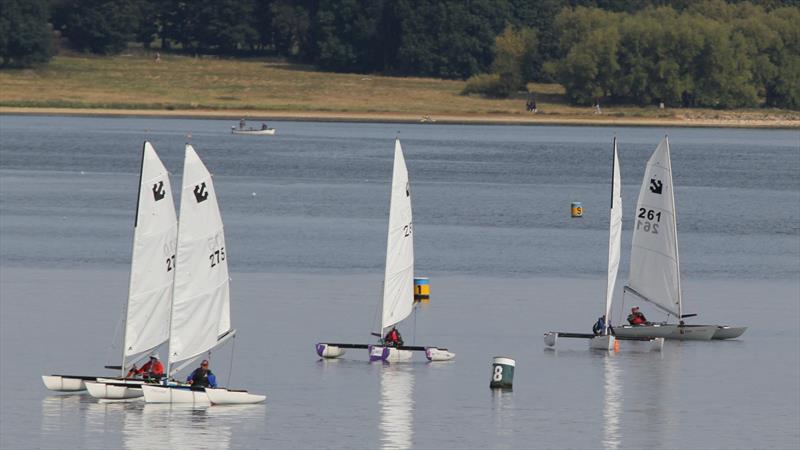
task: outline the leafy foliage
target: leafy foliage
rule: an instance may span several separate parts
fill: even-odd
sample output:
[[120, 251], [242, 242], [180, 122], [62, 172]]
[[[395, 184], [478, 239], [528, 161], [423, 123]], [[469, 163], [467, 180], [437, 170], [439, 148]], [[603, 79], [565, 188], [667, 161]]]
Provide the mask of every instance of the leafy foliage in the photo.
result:
[[27, 67], [37, 63], [47, 62], [51, 55], [51, 32], [47, 22], [48, 15], [47, 4], [46, 0], [0, 0], [0, 49], [1, 67]]

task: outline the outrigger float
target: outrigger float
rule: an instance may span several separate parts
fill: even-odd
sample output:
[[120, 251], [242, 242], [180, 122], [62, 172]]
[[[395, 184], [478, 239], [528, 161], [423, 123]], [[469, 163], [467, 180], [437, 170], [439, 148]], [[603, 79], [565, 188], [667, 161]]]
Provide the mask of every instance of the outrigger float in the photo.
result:
[[339, 358], [344, 355], [347, 349], [368, 349], [370, 362], [402, 362], [411, 360], [415, 352], [424, 352], [428, 361], [446, 361], [454, 358], [456, 354], [445, 348], [429, 346], [401, 346], [389, 345], [383, 341], [386, 331], [409, 316], [414, 309], [414, 263], [412, 214], [408, 171], [400, 143], [398, 138], [395, 143], [394, 161], [390, 205], [384, 284], [381, 306], [381, 332], [372, 334], [381, 340], [375, 344], [317, 343], [315, 347], [318, 356], [329, 359]]

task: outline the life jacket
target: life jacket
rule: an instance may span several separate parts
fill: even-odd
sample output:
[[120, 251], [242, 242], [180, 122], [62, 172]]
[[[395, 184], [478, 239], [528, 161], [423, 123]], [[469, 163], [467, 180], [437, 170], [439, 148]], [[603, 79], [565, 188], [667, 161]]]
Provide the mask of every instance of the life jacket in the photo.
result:
[[209, 381], [208, 379], [211, 372], [210, 370], [204, 370], [201, 368], [197, 368], [192, 374], [192, 386], [197, 387], [209, 387]]
[[646, 323], [646, 319], [642, 313], [641, 312], [637, 312], [635, 313], [631, 313], [628, 317], [628, 322], [634, 325], [638, 325]]
[[164, 375], [164, 366], [160, 361], [156, 360], [153, 362], [148, 362], [143, 368], [146, 375], [151, 378], [158, 378]]

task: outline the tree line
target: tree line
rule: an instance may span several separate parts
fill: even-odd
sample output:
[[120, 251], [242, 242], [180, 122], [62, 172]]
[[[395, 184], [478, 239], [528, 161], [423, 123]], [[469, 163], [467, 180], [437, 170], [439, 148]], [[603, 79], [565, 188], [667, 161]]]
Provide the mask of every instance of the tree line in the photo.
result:
[[0, 55], [3, 67], [25, 67], [50, 60], [55, 42], [78, 51], [114, 55], [132, 44], [163, 51], [236, 57], [277, 56], [313, 64], [323, 70], [470, 79], [464, 92], [503, 97], [523, 89], [528, 81], [558, 82], [565, 86], [568, 98], [579, 105], [602, 100], [638, 104], [662, 102], [672, 105], [726, 107], [765, 105], [800, 109], [800, 40], [797, 30], [800, 0], [498, 0], [0, 0]]

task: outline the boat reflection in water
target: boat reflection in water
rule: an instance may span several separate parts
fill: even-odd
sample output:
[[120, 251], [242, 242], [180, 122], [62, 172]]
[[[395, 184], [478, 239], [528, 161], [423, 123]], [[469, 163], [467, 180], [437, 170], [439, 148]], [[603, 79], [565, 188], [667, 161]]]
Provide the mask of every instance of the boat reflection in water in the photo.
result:
[[411, 447], [413, 442], [413, 388], [414, 378], [411, 365], [393, 364], [381, 367], [381, 375], [380, 421], [379, 428], [381, 435], [381, 449], [407, 449]]
[[204, 448], [211, 449], [231, 449], [232, 426], [249, 420], [262, 426], [265, 412], [263, 405], [225, 406], [208, 406], [202, 407], [180, 406], [176, 404], [166, 404], [144, 403], [141, 408], [126, 414], [123, 429], [123, 442], [125, 448], [155, 448], [188, 449]]
[[622, 399], [619, 376], [619, 361], [616, 355], [610, 354], [604, 358], [604, 390], [603, 413], [604, 420], [603, 427], [603, 448], [606, 450], [615, 450], [619, 448], [621, 440], [620, 425], [620, 418]]
[[512, 391], [503, 389], [491, 389], [496, 439], [498, 439], [497, 444], [500, 447], [514, 447], [514, 400]]
[[42, 399], [41, 406], [42, 410], [41, 421], [41, 432], [44, 437], [61, 433], [65, 430], [69, 430], [80, 429], [75, 423], [80, 423], [81, 419], [79, 412], [81, 405], [81, 394], [74, 395], [51, 395]]

